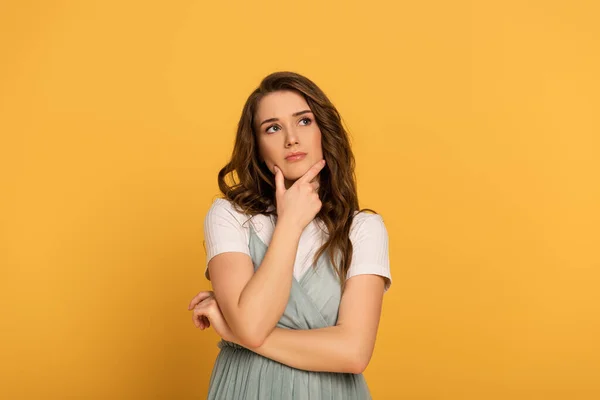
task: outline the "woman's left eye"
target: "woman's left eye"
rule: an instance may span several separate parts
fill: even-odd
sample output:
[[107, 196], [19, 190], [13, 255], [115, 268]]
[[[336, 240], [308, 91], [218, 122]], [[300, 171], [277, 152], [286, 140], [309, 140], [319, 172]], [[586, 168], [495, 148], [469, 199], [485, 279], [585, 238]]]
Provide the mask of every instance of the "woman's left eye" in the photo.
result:
[[303, 120], [309, 121], [307, 123], [308, 125], [311, 121], [311, 119], [306, 117], [306, 118], [301, 119], [300, 121], [305, 121]]

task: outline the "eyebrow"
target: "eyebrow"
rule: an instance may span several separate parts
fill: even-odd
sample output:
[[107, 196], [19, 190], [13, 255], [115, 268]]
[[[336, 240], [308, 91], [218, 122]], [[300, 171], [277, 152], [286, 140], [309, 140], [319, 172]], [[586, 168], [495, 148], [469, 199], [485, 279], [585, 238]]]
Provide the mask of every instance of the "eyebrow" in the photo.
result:
[[[294, 117], [307, 113], [311, 113], [313, 111], [309, 110], [302, 110], [304, 111], [300, 111], [293, 114], [291, 115]], [[276, 121], [278, 121], [278, 118], [271, 118], [263, 121], [259, 126], [259, 127], [266, 123]]]

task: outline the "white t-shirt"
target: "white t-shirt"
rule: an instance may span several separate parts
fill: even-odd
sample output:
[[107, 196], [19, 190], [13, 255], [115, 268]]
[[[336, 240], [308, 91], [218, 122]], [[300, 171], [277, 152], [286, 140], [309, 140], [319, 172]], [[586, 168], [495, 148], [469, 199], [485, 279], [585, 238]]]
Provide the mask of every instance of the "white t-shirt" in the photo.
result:
[[[268, 246], [270, 242], [274, 231], [275, 217], [262, 214], [253, 216], [237, 211], [229, 200], [222, 198], [216, 198], [205, 216], [204, 225], [204, 232], [206, 248], [206, 258], [205, 277], [210, 280], [208, 269], [208, 264], [211, 259], [218, 254], [226, 252], [241, 252], [250, 255], [249, 244], [249, 224], [252, 224], [253, 229], [262, 241]], [[387, 231], [381, 215], [355, 212], [349, 235], [353, 246], [353, 255], [346, 279], [356, 275], [367, 274], [376, 274], [386, 278], [385, 291], [389, 289], [391, 282], [391, 275], [389, 262], [388, 237]], [[326, 228], [323, 222], [315, 219], [304, 228], [300, 238], [293, 271], [294, 276], [298, 281], [311, 266], [315, 254], [326, 239]]]

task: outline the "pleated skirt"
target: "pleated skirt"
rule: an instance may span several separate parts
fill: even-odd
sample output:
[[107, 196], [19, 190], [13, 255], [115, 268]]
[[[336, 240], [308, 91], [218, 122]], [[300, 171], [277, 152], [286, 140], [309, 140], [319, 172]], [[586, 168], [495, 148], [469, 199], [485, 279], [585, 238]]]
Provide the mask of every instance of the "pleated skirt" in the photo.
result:
[[362, 400], [371, 399], [368, 387], [362, 374], [324, 372], [307, 371], [293, 368], [262, 356], [233, 343], [221, 341], [218, 345], [221, 349], [216, 359], [210, 379], [208, 400]]

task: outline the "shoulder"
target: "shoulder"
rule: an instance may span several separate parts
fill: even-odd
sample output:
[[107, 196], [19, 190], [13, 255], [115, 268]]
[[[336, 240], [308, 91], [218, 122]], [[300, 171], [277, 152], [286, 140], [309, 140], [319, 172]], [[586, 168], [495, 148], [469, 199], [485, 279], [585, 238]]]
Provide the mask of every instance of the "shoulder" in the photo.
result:
[[382, 215], [364, 212], [356, 213], [350, 231], [350, 237], [353, 247], [353, 253], [351, 265], [347, 275], [347, 279], [355, 275], [370, 274], [380, 275], [385, 278], [385, 291], [387, 291], [391, 285], [391, 276], [389, 256], [389, 241], [388, 234]]
[[239, 216], [246, 215], [239, 211], [236, 207], [233, 202], [225, 198], [215, 198], [211, 205], [210, 210], [215, 210], [218, 212], [227, 212]]
[[350, 238], [353, 239], [360, 236], [383, 235], [387, 236], [387, 232], [384, 221], [381, 215], [365, 212], [360, 212], [356, 211], [354, 216], [350, 230]]
[[268, 234], [268, 229], [271, 224], [268, 216], [261, 214], [253, 215], [245, 213], [239, 209], [238, 209], [236, 205], [228, 199], [224, 198], [216, 198], [211, 205], [205, 217], [205, 226], [221, 222], [226, 222], [230, 225], [235, 226], [241, 230], [248, 231], [251, 225], [255, 232], [263, 234]]
[[237, 209], [233, 203], [229, 200], [224, 198], [216, 198], [211, 205], [207, 213], [206, 217], [207, 219], [218, 218], [226, 218], [230, 220], [238, 222], [241, 226], [250, 217]]

